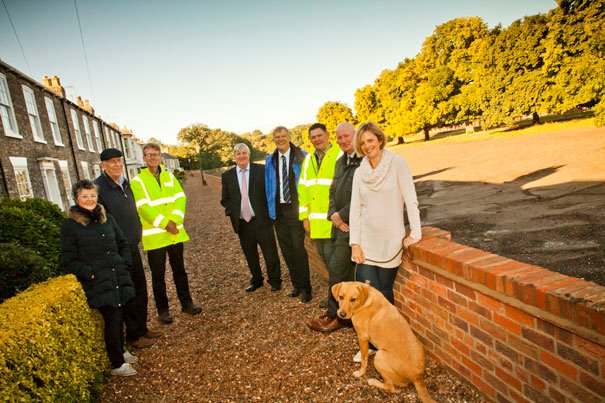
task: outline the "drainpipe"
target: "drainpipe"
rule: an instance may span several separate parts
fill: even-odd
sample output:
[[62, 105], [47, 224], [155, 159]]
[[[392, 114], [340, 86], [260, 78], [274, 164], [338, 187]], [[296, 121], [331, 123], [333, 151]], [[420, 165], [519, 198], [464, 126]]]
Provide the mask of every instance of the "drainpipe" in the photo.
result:
[[61, 101], [61, 104], [66, 125], [67, 133], [68, 140], [71, 152], [76, 173], [77, 179], [80, 180], [79, 168], [78, 166], [76, 153], [71, 135], [72, 134], [70, 128], [68, 116], [66, 110], [66, 101], [64, 97]]
[[0, 158], [0, 172], [2, 172], [2, 183], [4, 191], [4, 195], [7, 197], [9, 197], [8, 186], [6, 179], [6, 174], [3, 168], [2, 161]]

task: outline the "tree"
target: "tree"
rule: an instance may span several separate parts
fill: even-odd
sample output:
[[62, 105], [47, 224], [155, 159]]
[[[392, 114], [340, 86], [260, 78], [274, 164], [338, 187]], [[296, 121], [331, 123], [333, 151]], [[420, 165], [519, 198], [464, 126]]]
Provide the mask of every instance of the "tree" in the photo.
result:
[[349, 122], [355, 125], [355, 120], [353, 116], [353, 113], [350, 107], [343, 103], [337, 102], [327, 102], [320, 107], [316, 117], [318, 121], [326, 126], [328, 133], [332, 136], [334, 136], [335, 130], [337, 125], [342, 122]]

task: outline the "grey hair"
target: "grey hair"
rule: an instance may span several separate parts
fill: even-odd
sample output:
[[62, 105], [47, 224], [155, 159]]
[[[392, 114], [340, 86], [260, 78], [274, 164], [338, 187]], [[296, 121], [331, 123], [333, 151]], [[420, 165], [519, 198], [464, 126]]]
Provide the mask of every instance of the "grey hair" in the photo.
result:
[[250, 154], [250, 150], [248, 146], [244, 143], [239, 143], [235, 145], [233, 149], [234, 154], [238, 152], [239, 150], [244, 149]]
[[97, 193], [98, 195], [98, 189], [95, 183], [90, 180], [86, 179], [77, 182], [73, 185], [72, 189], [72, 193], [74, 200], [78, 200], [77, 199], [81, 191], [85, 189], [90, 190], [94, 189]]

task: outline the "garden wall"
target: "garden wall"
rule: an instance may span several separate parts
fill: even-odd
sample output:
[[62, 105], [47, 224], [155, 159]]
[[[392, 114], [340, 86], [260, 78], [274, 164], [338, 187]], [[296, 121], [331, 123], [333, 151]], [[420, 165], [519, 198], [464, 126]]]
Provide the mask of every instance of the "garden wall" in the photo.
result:
[[[396, 305], [409, 322], [430, 355], [442, 365], [448, 367], [479, 389], [490, 399], [501, 402], [590, 402], [605, 401], [605, 287], [453, 242], [449, 232], [425, 226], [422, 240], [411, 247], [401, 266], [395, 284]], [[312, 268], [327, 279], [327, 271], [311, 240], [307, 239], [306, 244]], [[207, 176], [209, 185], [220, 191], [220, 178]]]

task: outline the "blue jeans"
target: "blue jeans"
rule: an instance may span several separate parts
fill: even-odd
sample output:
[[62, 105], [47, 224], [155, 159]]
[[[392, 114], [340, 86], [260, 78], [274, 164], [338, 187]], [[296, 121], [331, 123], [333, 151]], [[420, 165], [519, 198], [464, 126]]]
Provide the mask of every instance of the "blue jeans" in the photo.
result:
[[381, 292], [391, 304], [394, 304], [394, 296], [393, 287], [396, 277], [398, 271], [398, 267], [390, 268], [384, 268], [373, 265], [363, 264], [358, 264], [356, 267], [356, 281], [363, 282], [370, 281], [371, 285]]

